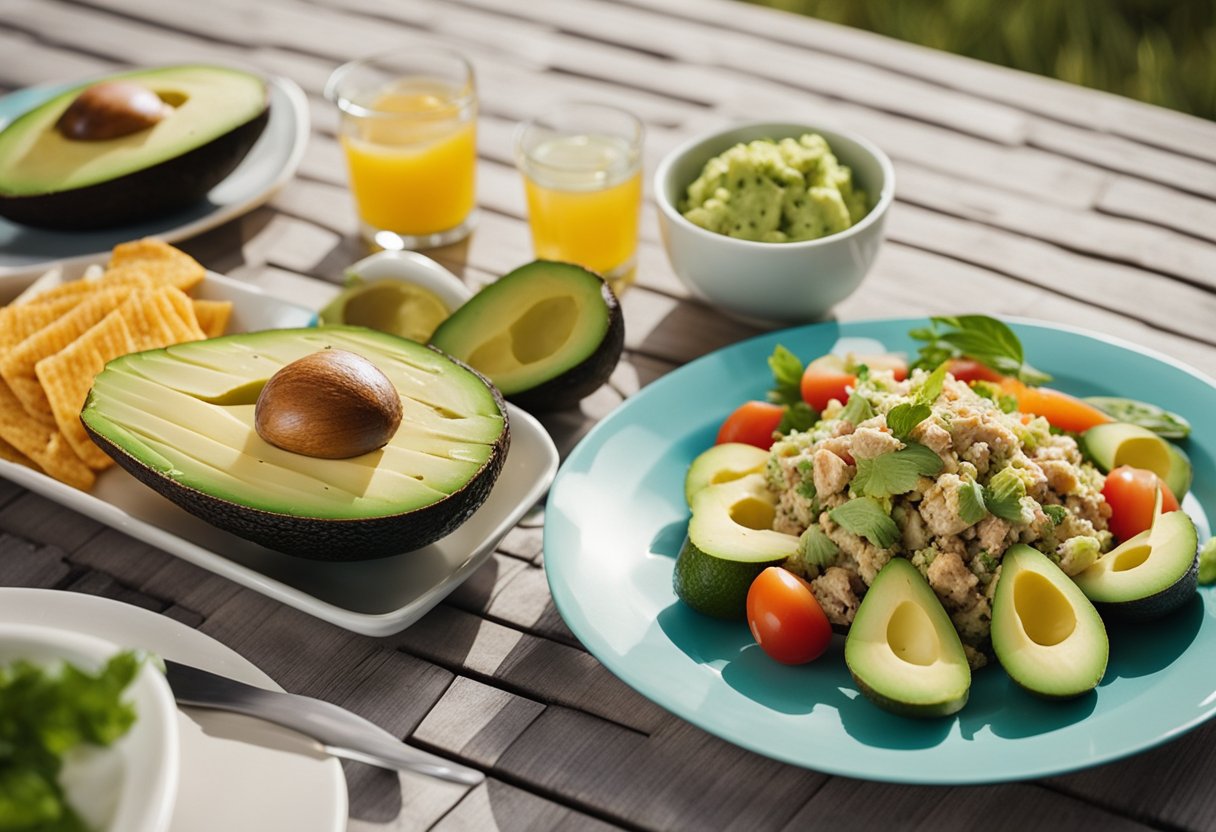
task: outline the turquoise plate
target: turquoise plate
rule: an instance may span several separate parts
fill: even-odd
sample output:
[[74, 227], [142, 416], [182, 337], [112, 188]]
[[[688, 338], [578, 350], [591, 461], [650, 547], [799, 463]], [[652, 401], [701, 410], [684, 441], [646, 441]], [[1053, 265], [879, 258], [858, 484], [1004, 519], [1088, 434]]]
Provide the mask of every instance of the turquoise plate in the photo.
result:
[[[1111, 649], [1107, 675], [1094, 693], [1068, 702], [1042, 702], [1016, 687], [996, 664], [976, 672], [968, 705], [955, 717], [923, 721], [891, 716], [860, 696], [844, 665], [842, 638], [819, 661], [796, 668], [769, 660], [751, 640], [746, 624], [714, 621], [683, 606], [672, 592], [672, 568], [689, 519], [682, 484], [688, 463], [713, 442], [718, 424], [741, 401], [762, 397], [770, 381], [765, 359], [779, 342], [805, 359], [829, 352], [840, 336], [874, 338], [893, 351], [916, 351], [906, 332], [924, 321], [909, 319], [806, 326], [761, 336], [700, 358], [651, 384], [600, 423], [573, 451], [556, 478], [547, 506], [543, 553], [553, 598], [565, 622], [593, 655], [637, 691], [677, 715], [726, 740], [771, 758], [833, 774], [903, 783], [967, 784], [1043, 777], [1112, 760], [1158, 745], [1202, 723], [1216, 712], [1216, 592], [1207, 588], [1174, 615], [1152, 624], [1109, 626]], [[1055, 386], [1077, 395], [1122, 395], [1155, 403], [1188, 417], [1195, 431], [1184, 445], [1195, 466], [1195, 485], [1183, 506], [1198, 523], [1201, 541], [1210, 535], [1202, 505], [1216, 505], [1216, 383], [1173, 360], [1104, 336], [1047, 325], [1014, 324], [1030, 362], [1055, 375]]]

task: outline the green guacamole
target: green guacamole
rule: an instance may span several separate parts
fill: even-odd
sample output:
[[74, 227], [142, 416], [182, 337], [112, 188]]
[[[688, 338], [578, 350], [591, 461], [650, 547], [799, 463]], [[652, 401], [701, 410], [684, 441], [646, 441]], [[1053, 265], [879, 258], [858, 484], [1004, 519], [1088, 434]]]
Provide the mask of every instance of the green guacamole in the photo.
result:
[[763, 242], [791, 242], [817, 239], [849, 228], [867, 214], [869, 205], [866, 193], [853, 185], [851, 169], [839, 163], [825, 139], [817, 134], [805, 134], [798, 139], [760, 140], [738, 144], [707, 162], [699, 178], [689, 186], [686, 199], [678, 206], [684, 218], [710, 231], [742, 239]]

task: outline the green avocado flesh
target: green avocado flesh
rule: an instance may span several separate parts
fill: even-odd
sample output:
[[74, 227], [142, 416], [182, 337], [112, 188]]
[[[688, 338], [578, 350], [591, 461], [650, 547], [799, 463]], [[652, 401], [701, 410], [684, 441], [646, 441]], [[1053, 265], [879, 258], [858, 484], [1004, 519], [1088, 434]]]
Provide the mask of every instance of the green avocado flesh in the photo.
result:
[[1198, 536], [1193, 522], [1184, 512], [1175, 511], [1157, 516], [1151, 528], [1129, 539], [1097, 560], [1094, 564], [1074, 577], [1076, 583], [1088, 598], [1108, 611], [1126, 618], [1142, 620], [1159, 617], [1175, 610], [1189, 599], [1197, 590], [1197, 562]]
[[678, 597], [693, 608], [708, 615], [730, 619], [742, 619], [745, 614], [747, 593], [754, 578], [768, 566], [781, 564], [797, 551], [798, 537], [771, 530], [776, 505], [760, 474], [750, 474], [735, 480], [705, 487], [694, 496], [687, 540], [678, 557], [673, 574], [673, 587]]
[[991, 630], [992, 646], [999, 662], [1014, 682], [1032, 693], [1049, 698], [1068, 698], [1081, 695], [1095, 688], [1105, 673], [1109, 651], [1107, 634], [1102, 620], [1091, 602], [1062, 570], [1043, 554], [1023, 544], [1016, 544], [1004, 554], [993, 603]]
[[1189, 490], [1192, 477], [1192, 467], [1185, 453], [1179, 448], [1148, 429], [1128, 423], [1115, 422], [1096, 426], [1083, 433], [1081, 443], [1084, 450], [1105, 473], [1123, 465], [1152, 471], [1158, 475], [1180, 502]]
[[[266, 84], [255, 75], [227, 68], [197, 65], [138, 70], [100, 79], [60, 94], [11, 122], [0, 134], [0, 216], [24, 225], [69, 230], [113, 227], [162, 216], [198, 202], [237, 167], [270, 120]], [[158, 123], [122, 136], [101, 140], [68, 139], [55, 127], [60, 117], [84, 89], [101, 81], [120, 81], [142, 85], [172, 107]]]
[[960, 710], [967, 702], [971, 683], [970, 668], [959, 637], [941, 603], [920, 572], [905, 558], [893, 558], [880, 571], [864, 596], [846, 638], [845, 657], [849, 671], [862, 693], [884, 709], [906, 716], [933, 717], [950, 715]]
[[[240, 534], [249, 535], [224, 524], [234, 513], [255, 529], [267, 522], [297, 538], [291, 518], [309, 518], [322, 530], [326, 521], [407, 518], [426, 510], [432, 525], [446, 526], [446, 514], [470, 514], [470, 495], [484, 490], [474, 502], [483, 501], [501, 466], [509, 436], [502, 401], [481, 377], [433, 350], [395, 336], [356, 327], [329, 327], [241, 334], [133, 354], [111, 361], [96, 378], [81, 419], [99, 444], [122, 465], [172, 499], [200, 492], [209, 498], [199, 515]], [[403, 417], [400, 426], [384, 448], [349, 459], [322, 459], [286, 451], [263, 441], [254, 428], [255, 401], [272, 374], [295, 360], [330, 347], [363, 356], [382, 371], [402, 395]], [[422, 545], [409, 529], [395, 530], [381, 546], [368, 539], [366, 547], [400, 551]], [[362, 545], [352, 529], [340, 544]], [[286, 550], [272, 534], [265, 545]], [[291, 548], [314, 548], [306, 538]], [[317, 556], [332, 555], [317, 541]]]
[[543, 410], [571, 407], [602, 385], [614, 370], [623, 348], [624, 326], [620, 308], [610, 288], [599, 276], [576, 265], [537, 260], [511, 272], [480, 291], [438, 326], [430, 343], [482, 373], [494, 383], [507, 398], [524, 407]]
[[768, 452], [755, 446], [739, 443], [724, 443], [716, 445], [700, 454], [691, 464], [686, 475], [685, 484], [685, 496], [690, 505], [695, 494], [705, 487], [739, 479], [749, 474], [763, 473], [769, 458]]

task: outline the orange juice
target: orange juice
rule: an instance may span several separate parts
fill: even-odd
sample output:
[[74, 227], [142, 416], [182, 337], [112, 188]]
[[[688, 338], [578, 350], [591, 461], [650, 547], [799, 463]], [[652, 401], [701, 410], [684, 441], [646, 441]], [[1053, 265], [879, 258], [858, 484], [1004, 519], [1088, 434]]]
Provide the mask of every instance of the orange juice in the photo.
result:
[[474, 210], [475, 198], [476, 137], [473, 108], [454, 99], [454, 92], [441, 84], [415, 81], [386, 88], [365, 104], [361, 115], [347, 118], [341, 139], [346, 154], [351, 186], [360, 218], [371, 228], [410, 237], [440, 234], [460, 226]]
[[640, 169], [627, 143], [614, 137], [591, 135], [557, 136], [530, 149], [524, 175], [533, 245], [537, 258], [571, 261], [615, 279], [631, 269], [637, 246], [642, 189]]

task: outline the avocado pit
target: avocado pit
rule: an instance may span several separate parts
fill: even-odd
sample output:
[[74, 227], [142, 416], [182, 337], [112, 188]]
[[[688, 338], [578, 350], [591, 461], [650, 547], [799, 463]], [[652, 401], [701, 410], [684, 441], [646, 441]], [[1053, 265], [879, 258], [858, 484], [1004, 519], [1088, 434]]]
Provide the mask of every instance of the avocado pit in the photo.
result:
[[171, 113], [173, 108], [147, 87], [128, 81], [108, 81], [86, 87], [72, 102], [56, 122], [56, 128], [65, 138], [76, 141], [101, 141], [124, 137], [153, 127]]
[[337, 349], [326, 349], [303, 357], [284, 366], [269, 379], [258, 397], [255, 409], [255, 430], [263, 440], [284, 450], [322, 459], [343, 459], [358, 456], [381, 448], [389, 442], [401, 423], [403, 411], [400, 395], [390, 380], [371, 362], [357, 354]]

